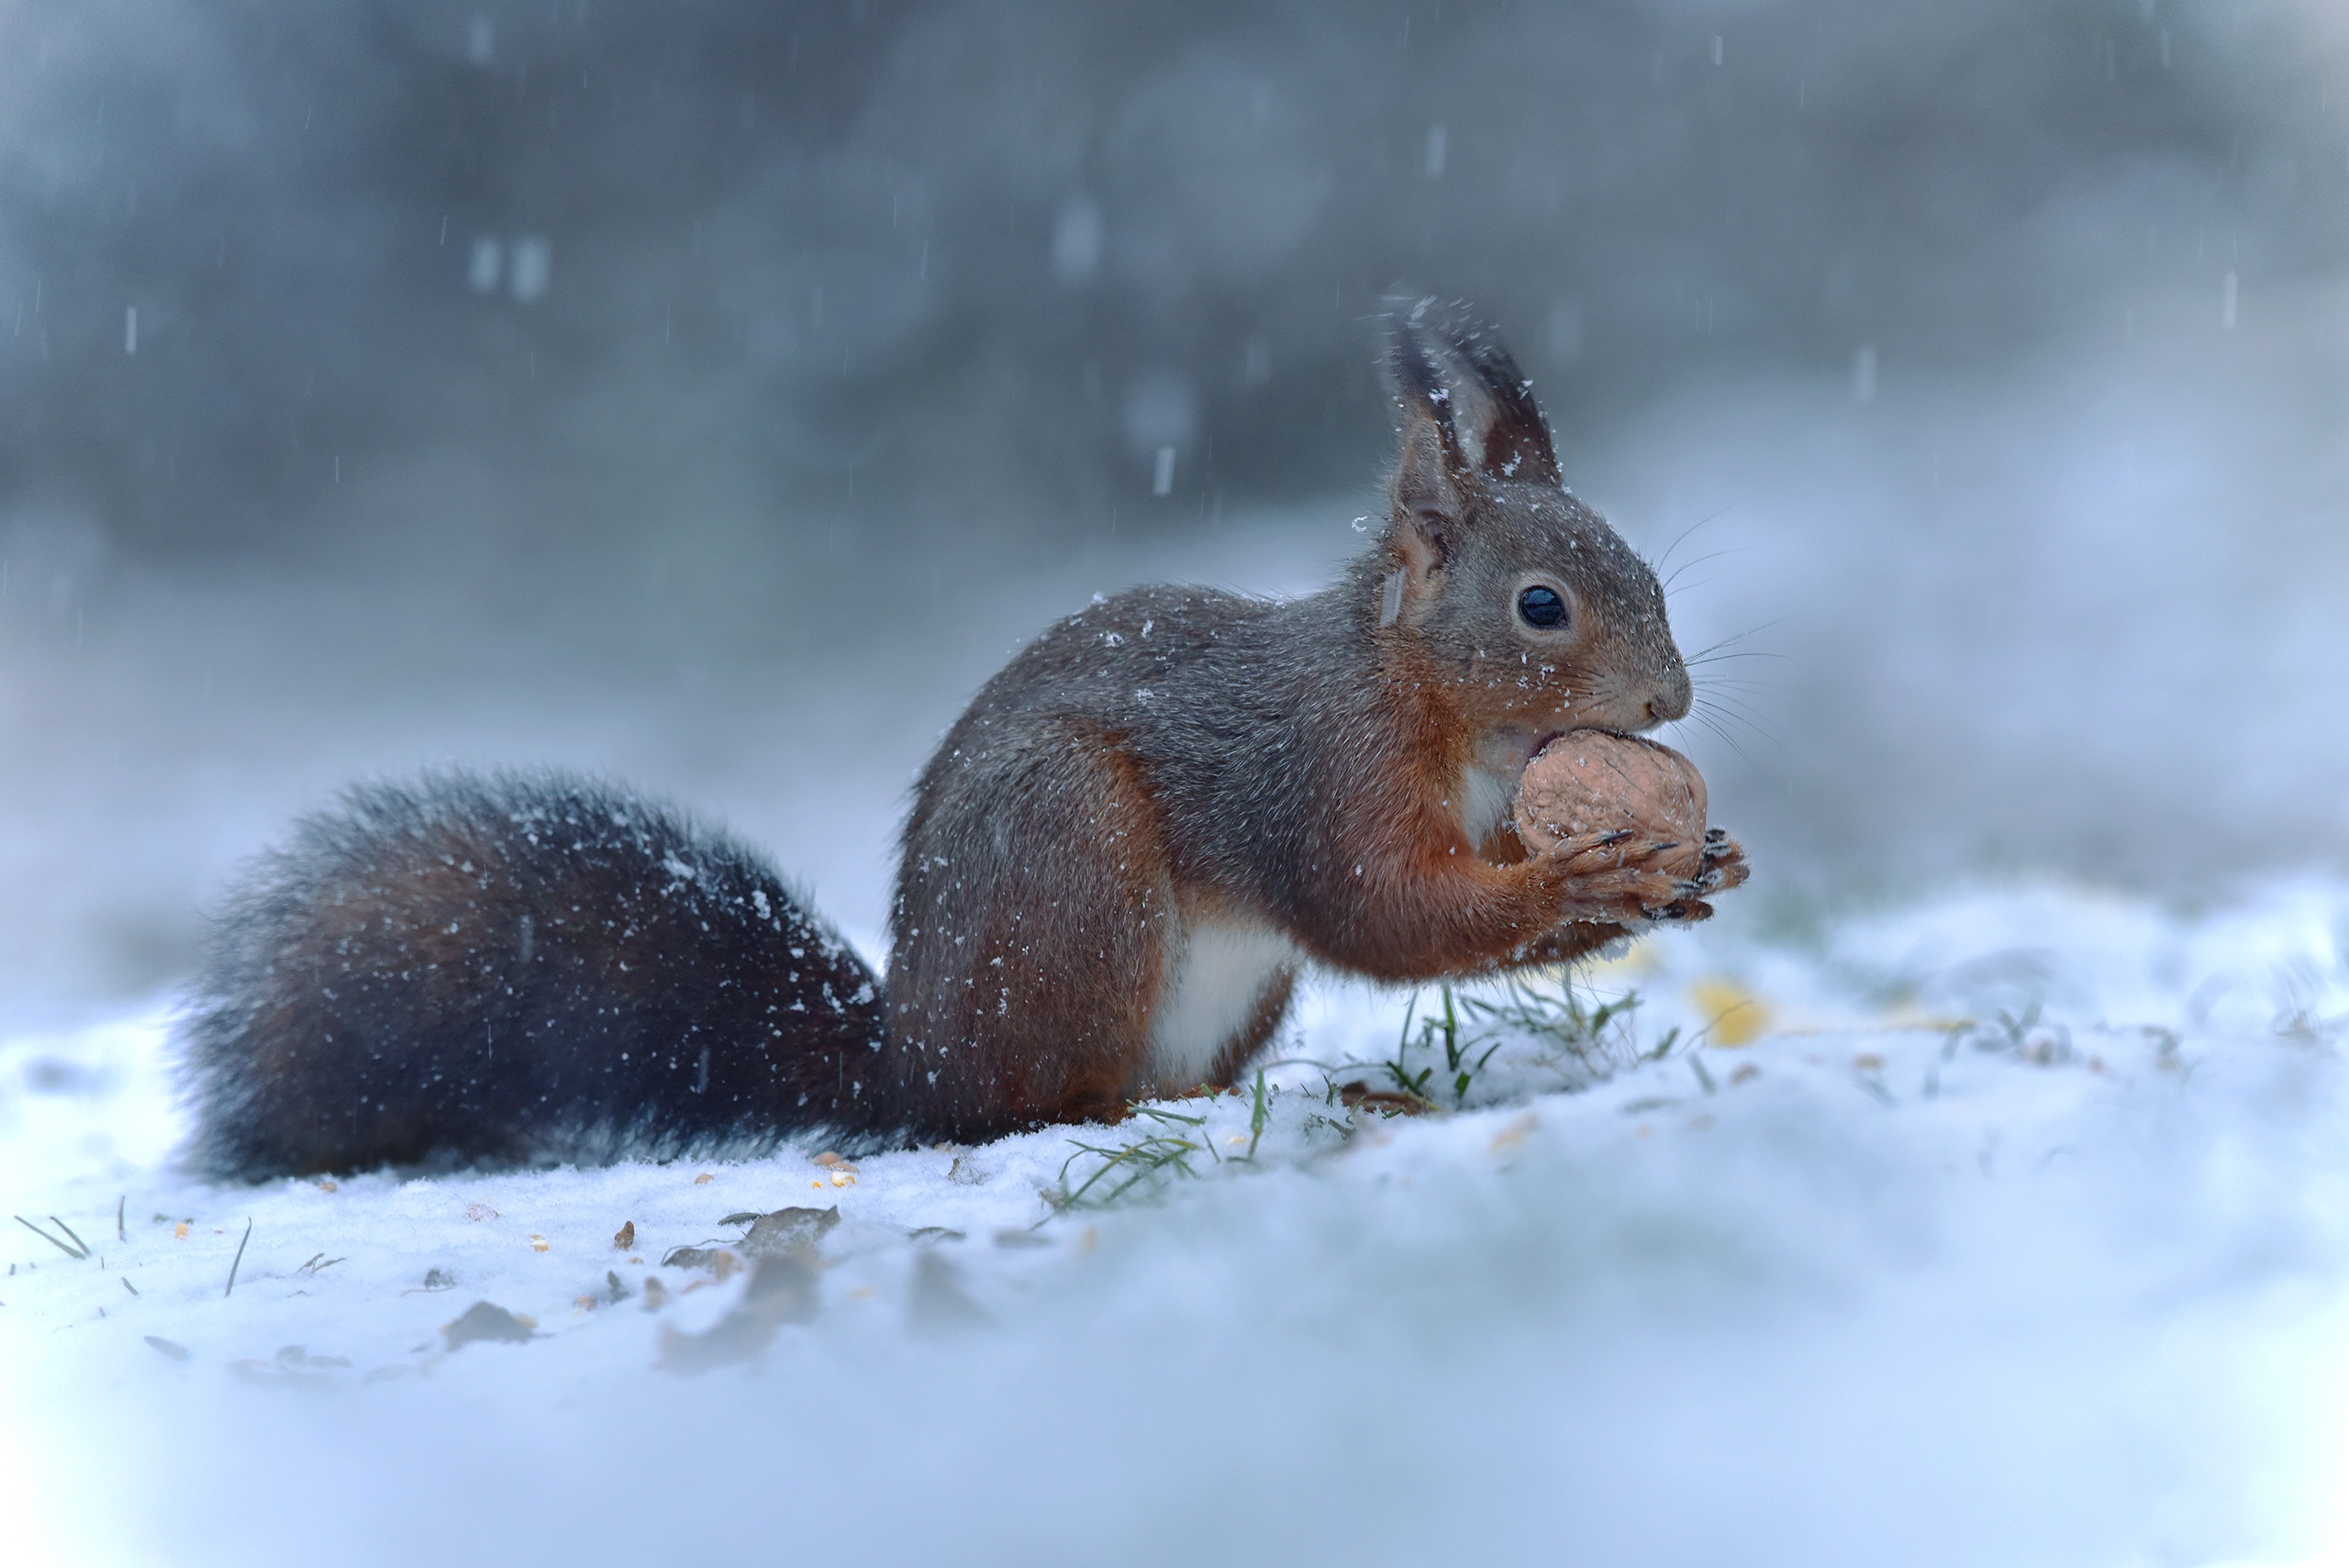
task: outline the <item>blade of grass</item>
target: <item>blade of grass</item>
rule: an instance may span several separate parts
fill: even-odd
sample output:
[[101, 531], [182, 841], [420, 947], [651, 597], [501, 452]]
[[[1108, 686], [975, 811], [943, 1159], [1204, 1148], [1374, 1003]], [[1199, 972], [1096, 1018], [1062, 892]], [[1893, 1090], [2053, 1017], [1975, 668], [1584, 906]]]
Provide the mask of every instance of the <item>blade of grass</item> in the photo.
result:
[[44, 1230], [21, 1216], [14, 1216], [17, 1222], [77, 1261], [84, 1259], [89, 1255], [85, 1251], [76, 1251], [74, 1247]]
[[253, 1228], [253, 1221], [249, 1217], [247, 1228], [240, 1240], [224, 1291], [224, 1299], [231, 1294], [243, 1254]]

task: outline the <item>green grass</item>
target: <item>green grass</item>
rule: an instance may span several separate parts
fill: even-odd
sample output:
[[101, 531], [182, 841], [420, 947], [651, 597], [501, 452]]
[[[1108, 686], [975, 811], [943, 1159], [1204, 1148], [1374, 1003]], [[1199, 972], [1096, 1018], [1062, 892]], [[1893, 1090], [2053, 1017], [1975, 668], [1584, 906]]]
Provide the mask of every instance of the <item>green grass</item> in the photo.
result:
[[[1525, 1043], [1595, 1079], [1671, 1053], [1680, 1042], [1679, 1030], [1669, 1030], [1653, 1046], [1642, 1047], [1631, 1027], [1641, 1002], [1635, 992], [1605, 1001], [1579, 991], [1563, 970], [1550, 976], [1509, 976], [1473, 990], [1440, 984], [1429, 1006], [1424, 991], [1411, 997], [1393, 1056], [1383, 1062], [1330, 1063], [1308, 1058], [1283, 1058], [1258, 1063], [1250, 1087], [1247, 1151], [1231, 1162], [1254, 1162], [1283, 1089], [1269, 1078], [1273, 1069], [1294, 1065], [1312, 1066], [1324, 1075], [1322, 1105], [1400, 1114], [1441, 1113], [1463, 1108], [1479, 1078], [1505, 1045]], [[1174, 1184], [1208, 1173], [1201, 1162], [1226, 1163], [1208, 1130], [1208, 1116], [1137, 1101], [1129, 1105], [1126, 1129], [1139, 1133], [1119, 1143], [1070, 1139], [1072, 1151], [1044, 1196], [1055, 1213], [1111, 1207], [1162, 1195]], [[1355, 1070], [1379, 1074], [1389, 1087], [1346, 1079]], [[1350, 1135], [1356, 1123], [1340, 1119], [1327, 1123]]]
[[1452, 1109], [1463, 1108], [1475, 1080], [1503, 1046], [1520, 1040], [1599, 1076], [1643, 1061], [1663, 1059], [1678, 1044], [1678, 1029], [1668, 1030], [1653, 1048], [1640, 1048], [1629, 1027], [1641, 1003], [1636, 991], [1604, 1002], [1577, 991], [1568, 974], [1560, 971], [1550, 981], [1510, 974], [1488, 988], [1464, 991], [1445, 983], [1437, 988], [1441, 1009], [1419, 1014], [1420, 995], [1415, 995], [1408, 1010], [1395, 1056], [1376, 1065], [1391, 1081], [1405, 1110], [1442, 1109], [1439, 1096], [1448, 1095]]
[[[1055, 1210], [1108, 1207], [1135, 1197], [1155, 1195], [1174, 1177], [1192, 1178], [1198, 1174], [1190, 1162], [1202, 1153], [1220, 1162], [1205, 1129], [1207, 1118], [1138, 1102], [1129, 1104], [1130, 1118], [1155, 1122], [1165, 1130], [1148, 1132], [1130, 1143], [1113, 1147], [1071, 1140], [1076, 1151], [1068, 1157], [1059, 1173], [1057, 1191], [1045, 1195]], [[1072, 1168], [1089, 1157], [1099, 1162], [1082, 1180], [1071, 1185]]]

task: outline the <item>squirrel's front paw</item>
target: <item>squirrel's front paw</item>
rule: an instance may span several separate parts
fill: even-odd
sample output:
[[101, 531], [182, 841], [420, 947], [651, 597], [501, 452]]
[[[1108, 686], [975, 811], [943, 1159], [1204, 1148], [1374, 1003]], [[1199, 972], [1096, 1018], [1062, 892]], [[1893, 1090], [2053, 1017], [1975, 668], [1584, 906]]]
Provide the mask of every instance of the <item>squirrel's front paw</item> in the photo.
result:
[[1709, 918], [1714, 911], [1707, 900], [1716, 894], [1738, 886], [1747, 880], [1751, 870], [1741, 846], [1720, 828], [1708, 829], [1696, 873], [1682, 884], [1678, 896], [1649, 916], [1652, 920], [1667, 923], [1692, 923]]
[[1696, 881], [1701, 884], [1700, 897], [1737, 887], [1749, 879], [1750, 867], [1742, 846], [1722, 828], [1714, 828], [1708, 829]]
[[1579, 836], [1558, 842], [1540, 859], [1556, 891], [1560, 922], [1631, 924], [1665, 919], [1701, 919], [1711, 912], [1703, 903], [1706, 844], [1645, 838], [1628, 830]]

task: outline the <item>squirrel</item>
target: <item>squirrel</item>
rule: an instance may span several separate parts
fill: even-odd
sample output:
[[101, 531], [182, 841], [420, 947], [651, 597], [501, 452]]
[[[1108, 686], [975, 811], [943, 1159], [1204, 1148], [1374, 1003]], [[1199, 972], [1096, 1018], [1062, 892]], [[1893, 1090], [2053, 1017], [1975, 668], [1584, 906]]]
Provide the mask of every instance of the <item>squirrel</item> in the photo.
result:
[[1041, 1124], [1119, 1118], [1131, 1100], [1228, 1084], [1281, 1025], [1305, 964], [1396, 984], [1471, 976], [1576, 959], [1649, 925], [1706, 919], [1711, 895], [1746, 880], [1742, 850], [1717, 828], [1699, 844], [1595, 834], [1529, 854], [1508, 819], [1518, 773], [1547, 740], [1576, 727], [1637, 733], [1687, 714], [1692, 690], [1654, 572], [1563, 483], [1547, 423], [1506, 347], [1463, 309], [1422, 299], [1388, 314], [1386, 366], [1400, 425], [1386, 527], [1323, 592], [1282, 603], [1197, 587], [1145, 586], [1103, 600], [1050, 628], [984, 686], [919, 774], [902, 836], [885, 984], [757, 853], [669, 808], [563, 773], [451, 773], [356, 788], [256, 865], [225, 904], [177, 1033], [197, 1124], [190, 1162], [216, 1178], [753, 1153], [803, 1135], [856, 1147], [986, 1139]]

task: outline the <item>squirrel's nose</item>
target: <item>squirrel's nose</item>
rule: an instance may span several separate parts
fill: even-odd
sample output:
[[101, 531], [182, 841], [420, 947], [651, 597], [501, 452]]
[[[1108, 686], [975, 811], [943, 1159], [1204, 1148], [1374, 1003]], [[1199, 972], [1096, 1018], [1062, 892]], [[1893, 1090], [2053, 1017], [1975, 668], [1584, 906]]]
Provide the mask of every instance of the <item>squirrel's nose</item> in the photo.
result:
[[1692, 698], [1691, 686], [1685, 669], [1680, 669], [1656, 692], [1646, 700], [1645, 710], [1650, 724], [1669, 722], [1684, 717], [1690, 710]]

